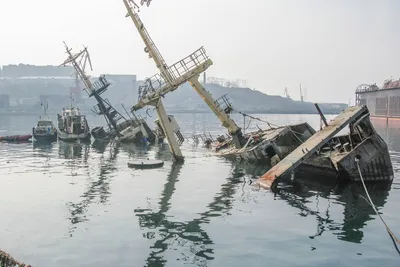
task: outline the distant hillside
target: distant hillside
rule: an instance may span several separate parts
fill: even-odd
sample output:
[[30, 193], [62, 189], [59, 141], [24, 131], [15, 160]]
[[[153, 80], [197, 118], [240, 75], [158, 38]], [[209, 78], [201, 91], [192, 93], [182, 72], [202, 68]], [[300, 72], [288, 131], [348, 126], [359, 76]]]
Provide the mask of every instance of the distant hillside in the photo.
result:
[[[313, 114], [317, 113], [314, 103], [308, 102], [295, 101], [281, 96], [268, 95], [258, 91], [247, 88], [234, 88], [224, 87], [214, 84], [206, 84], [205, 88], [212, 94], [215, 99], [226, 94], [234, 108], [243, 112], [254, 113], [278, 113], [295, 114], [299, 113], [306, 114]], [[182, 112], [209, 112], [209, 109], [197, 93], [192, 88], [189, 84], [185, 84], [175, 91], [165, 96], [164, 103], [166, 107], [169, 111]], [[335, 114], [339, 113], [349, 105], [341, 103], [319, 103], [322, 111], [327, 114]]]

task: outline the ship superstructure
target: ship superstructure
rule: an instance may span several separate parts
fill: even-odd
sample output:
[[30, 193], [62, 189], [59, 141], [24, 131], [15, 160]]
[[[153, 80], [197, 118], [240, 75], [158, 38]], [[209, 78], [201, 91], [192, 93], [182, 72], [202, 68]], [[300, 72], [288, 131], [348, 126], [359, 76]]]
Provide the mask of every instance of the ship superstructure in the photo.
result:
[[383, 86], [380, 87], [375, 84], [362, 84], [357, 87], [356, 92], [356, 105], [366, 105], [370, 112], [372, 121], [377, 122], [381, 121], [382, 122], [388, 124], [392, 121], [400, 121], [400, 79], [398, 80], [389, 79], [384, 82]]

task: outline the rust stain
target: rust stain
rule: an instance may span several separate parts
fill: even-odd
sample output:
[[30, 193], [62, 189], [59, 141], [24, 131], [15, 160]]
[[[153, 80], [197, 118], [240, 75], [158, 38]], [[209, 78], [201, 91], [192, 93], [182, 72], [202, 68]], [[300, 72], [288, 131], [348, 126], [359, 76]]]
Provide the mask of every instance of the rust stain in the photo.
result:
[[400, 88], [400, 79], [398, 80], [394, 80], [396, 81], [391, 80], [385, 83], [382, 89], [391, 89]]

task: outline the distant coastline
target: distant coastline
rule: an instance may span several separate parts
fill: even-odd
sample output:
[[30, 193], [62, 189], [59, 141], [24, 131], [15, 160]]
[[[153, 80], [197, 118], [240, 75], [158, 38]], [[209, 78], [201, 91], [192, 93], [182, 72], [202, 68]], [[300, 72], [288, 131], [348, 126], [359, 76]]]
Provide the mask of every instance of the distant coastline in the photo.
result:
[[[303, 111], [278, 111], [270, 110], [272, 111], [264, 110], [241, 110], [241, 112], [248, 114], [260, 114], [283, 115], [296, 115], [300, 114], [305, 115], [317, 115], [318, 113], [317, 111], [313, 112]], [[0, 111], [0, 116], [10, 115], [17, 116], [38, 116], [43, 115], [43, 111], [24, 111], [8, 110]], [[186, 110], [168, 109], [167, 107], [167, 112], [170, 114], [212, 114], [212, 111], [208, 110]], [[332, 111], [323, 111], [324, 114], [331, 115], [339, 114], [343, 110], [336, 110]], [[90, 115], [97, 116], [90, 110], [81, 110], [82, 113], [87, 116]], [[48, 111], [48, 115], [55, 115], [61, 111]], [[239, 113], [234, 112], [235, 115]]]

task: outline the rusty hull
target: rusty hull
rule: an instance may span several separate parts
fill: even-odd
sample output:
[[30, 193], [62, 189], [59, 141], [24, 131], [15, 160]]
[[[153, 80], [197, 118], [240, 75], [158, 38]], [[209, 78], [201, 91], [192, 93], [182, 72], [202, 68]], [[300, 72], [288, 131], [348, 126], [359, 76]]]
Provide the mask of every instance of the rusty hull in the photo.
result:
[[[243, 148], [239, 149], [234, 148], [232, 142], [227, 146], [216, 153], [219, 156], [233, 159], [237, 159], [251, 163], [258, 163], [267, 164], [267, 166], [272, 166], [274, 165], [289, 154], [300, 145], [314, 134], [315, 130], [307, 123], [300, 123], [302, 124], [283, 126], [278, 128], [268, 129], [247, 134], [245, 138], [249, 141]], [[259, 141], [252, 143], [250, 138], [257, 137]]]
[[312, 156], [322, 147], [326, 144], [338, 133], [345, 127], [365, 113], [369, 113], [366, 106], [354, 106], [346, 109], [333, 120], [324, 128], [316, 133], [287, 156], [281, 160], [278, 164], [274, 166], [267, 172], [257, 180], [256, 184], [265, 188], [270, 188], [274, 186], [280, 178], [289, 176], [295, 169]]

